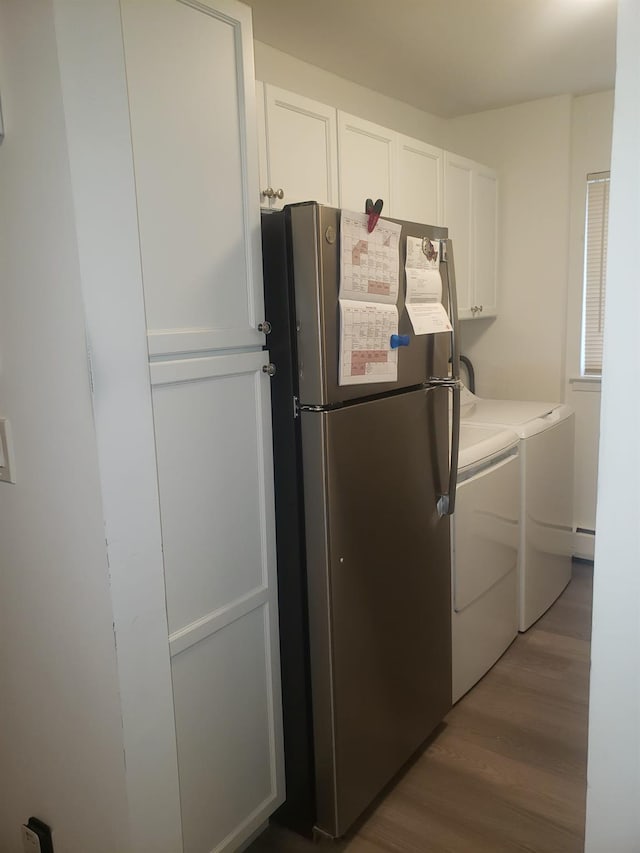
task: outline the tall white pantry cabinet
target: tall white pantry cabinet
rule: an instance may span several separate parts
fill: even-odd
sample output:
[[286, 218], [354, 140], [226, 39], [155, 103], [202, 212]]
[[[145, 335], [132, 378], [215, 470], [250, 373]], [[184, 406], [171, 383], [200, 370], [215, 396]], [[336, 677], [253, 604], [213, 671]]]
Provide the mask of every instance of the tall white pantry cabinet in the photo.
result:
[[132, 851], [203, 853], [235, 850], [262, 825], [284, 798], [268, 352], [264, 350], [261, 248], [252, 30], [249, 8], [232, 0], [102, 0], [91, 4], [54, 0], [83, 280], [120, 681]]

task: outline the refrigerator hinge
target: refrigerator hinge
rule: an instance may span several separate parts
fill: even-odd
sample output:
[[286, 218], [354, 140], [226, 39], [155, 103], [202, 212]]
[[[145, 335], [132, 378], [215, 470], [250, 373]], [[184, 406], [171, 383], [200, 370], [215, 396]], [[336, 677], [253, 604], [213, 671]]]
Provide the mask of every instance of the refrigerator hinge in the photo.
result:
[[328, 411], [330, 407], [323, 405], [308, 405], [304, 404], [300, 405], [298, 401], [298, 412], [311, 412], [322, 413]]
[[428, 380], [427, 385], [433, 387], [444, 387], [454, 389], [463, 387], [462, 386], [461, 380], [453, 377], [430, 377]]
[[447, 240], [440, 240], [440, 258], [442, 263], [447, 263]]

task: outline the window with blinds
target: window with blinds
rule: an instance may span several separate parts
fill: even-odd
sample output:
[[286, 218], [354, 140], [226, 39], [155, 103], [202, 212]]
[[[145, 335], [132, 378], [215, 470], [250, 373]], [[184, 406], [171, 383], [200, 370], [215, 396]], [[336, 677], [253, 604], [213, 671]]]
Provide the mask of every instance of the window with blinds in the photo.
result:
[[582, 341], [582, 375], [600, 375], [602, 371], [603, 337], [605, 302], [610, 172], [600, 172], [587, 175], [587, 192], [585, 242]]

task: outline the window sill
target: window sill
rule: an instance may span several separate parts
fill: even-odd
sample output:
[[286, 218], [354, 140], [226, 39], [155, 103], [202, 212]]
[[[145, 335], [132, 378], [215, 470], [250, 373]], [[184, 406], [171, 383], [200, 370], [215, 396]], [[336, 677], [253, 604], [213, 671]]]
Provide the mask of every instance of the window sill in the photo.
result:
[[581, 392], [592, 392], [601, 393], [601, 376], [578, 376], [576, 377], [569, 377], [568, 381], [572, 391]]

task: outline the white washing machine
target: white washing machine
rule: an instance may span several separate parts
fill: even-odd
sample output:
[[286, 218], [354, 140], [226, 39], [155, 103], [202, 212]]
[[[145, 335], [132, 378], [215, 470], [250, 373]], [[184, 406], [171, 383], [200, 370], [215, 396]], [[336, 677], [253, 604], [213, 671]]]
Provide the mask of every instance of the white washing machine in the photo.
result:
[[519, 438], [514, 432], [500, 428], [486, 428], [461, 423], [460, 443], [455, 512], [452, 519], [452, 698], [454, 703], [471, 688], [491, 667], [518, 634], [518, 564], [520, 495]]
[[521, 492], [521, 516], [519, 560], [519, 631], [526, 631], [552, 604], [570, 581], [574, 539], [573, 514], [574, 414], [569, 406], [557, 403], [481, 399], [463, 388], [461, 414], [463, 423], [512, 429], [520, 439]]

